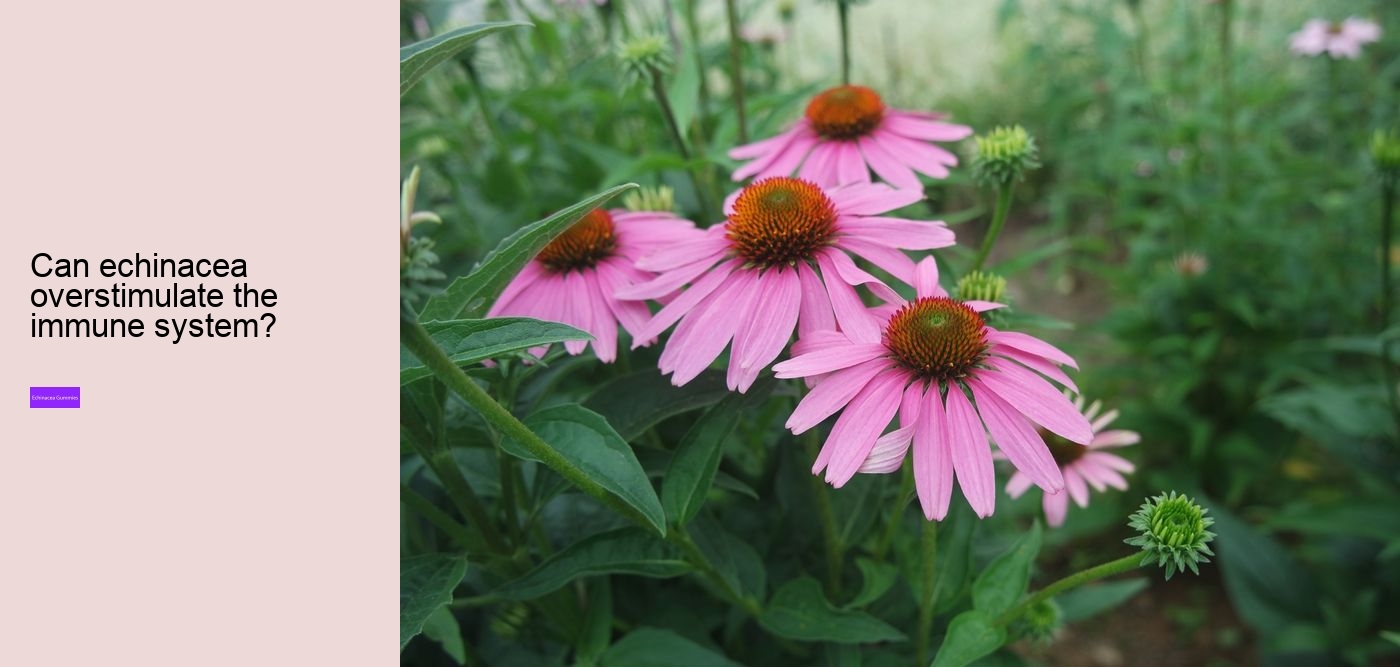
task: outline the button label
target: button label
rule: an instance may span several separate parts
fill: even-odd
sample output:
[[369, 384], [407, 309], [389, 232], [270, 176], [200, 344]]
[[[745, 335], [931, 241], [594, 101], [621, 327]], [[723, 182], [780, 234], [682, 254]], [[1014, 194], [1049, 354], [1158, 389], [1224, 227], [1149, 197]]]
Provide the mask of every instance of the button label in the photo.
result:
[[80, 408], [80, 387], [30, 387], [30, 408]]

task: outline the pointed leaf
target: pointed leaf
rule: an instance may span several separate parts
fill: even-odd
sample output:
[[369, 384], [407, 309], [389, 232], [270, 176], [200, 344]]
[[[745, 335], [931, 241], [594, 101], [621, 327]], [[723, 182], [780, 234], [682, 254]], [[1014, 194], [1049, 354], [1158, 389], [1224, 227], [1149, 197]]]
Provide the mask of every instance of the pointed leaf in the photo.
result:
[[625, 440], [632, 441], [644, 434], [647, 429], [669, 417], [710, 406], [729, 395], [722, 372], [707, 371], [682, 387], [672, 385], [669, 378], [660, 374], [654, 367], [613, 379], [603, 384], [583, 402], [584, 406], [606, 417]]
[[427, 554], [408, 558], [401, 558], [400, 573], [400, 650], [406, 645], [410, 639], [420, 633], [424, 624], [435, 611], [452, 601], [452, 593], [465, 574], [467, 561], [463, 556], [451, 554]]
[[516, 600], [534, 599], [558, 589], [580, 577], [604, 574], [627, 574], [657, 578], [675, 577], [692, 569], [677, 548], [637, 528], [629, 527], [593, 535], [578, 542], [555, 554], [527, 573], [497, 589], [494, 593], [499, 597]]
[[602, 667], [740, 667], [738, 663], [733, 662], [720, 653], [705, 647], [670, 630], [642, 627], [634, 630], [611, 647], [602, 658]]
[[776, 592], [759, 618], [759, 623], [771, 633], [785, 638], [806, 641], [822, 641], [840, 643], [861, 643], [885, 641], [902, 641], [906, 638], [899, 630], [876, 618], [860, 611], [836, 609], [823, 595], [820, 582], [810, 577], [801, 577], [785, 584]]
[[463, 317], [481, 317], [501, 293], [512, 278], [553, 239], [569, 228], [585, 215], [622, 192], [638, 187], [634, 182], [613, 188], [566, 208], [540, 221], [531, 224], [510, 235], [485, 256], [469, 274], [458, 278], [443, 292], [428, 300], [419, 316], [419, 321], [448, 320]]
[[663, 481], [661, 497], [666, 514], [678, 525], [684, 525], [694, 518], [703, 504], [713, 484], [723, 452], [723, 447], [745, 411], [761, 405], [774, 385], [770, 379], [759, 382], [746, 394], [731, 394], [707, 411], [683, 437], [672, 458]]
[[881, 563], [865, 557], [858, 557], [856, 563], [861, 572], [863, 580], [862, 587], [856, 597], [846, 607], [862, 607], [879, 599], [892, 587], [898, 577], [899, 572], [897, 566], [886, 563]]
[[995, 626], [990, 615], [980, 610], [970, 610], [960, 614], [949, 623], [948, 630], [931, 667], [965, 667], [978, 659], [991, 654], [1003, 645], [1007, 639], [1005, 629]]
[[[505, 317], [486, 319], [436, 321], [425, 323], [424, 327], [434, 340], [455, 363], [465, 366], [538, 346], [572, 340], [583, 340], [592, 338], [589, 334], [564, 324], [519, 317]], [[400, 378], [401, 386], [432, 374], [420, 361], [401, 345], [400, 358]]]
[[464, 27], [400, 48], [400, 91], [401, 97], [410, 89], [432, 68], [465, 49], [485, 36], [504, 30], [517, 27], [532, 27], [531, 23], [515, 21], [481, 23]]
[[994, 560], [974, 581], [972, 589], [973, 607], [990, 616], [997, 616], [1009, 610], [1024, 594], [1028, 585], [1031, 567], [1040, 547], [1042, 534], [1041, 526], [1038, 521], [1033, 524], [1031, 531], [1023, 536], [1006, 552]]
[[1125, 602], [1147, 587], [1149, 582], [1147, 578], [1138, 577], [1125, 580], [1104, 582], [1086, 585], [1069, 591], [1055, 597], [1055, 601], [1060, 607], [1063, 619], [1067, 624], [1083, 620], [1113, 608]]

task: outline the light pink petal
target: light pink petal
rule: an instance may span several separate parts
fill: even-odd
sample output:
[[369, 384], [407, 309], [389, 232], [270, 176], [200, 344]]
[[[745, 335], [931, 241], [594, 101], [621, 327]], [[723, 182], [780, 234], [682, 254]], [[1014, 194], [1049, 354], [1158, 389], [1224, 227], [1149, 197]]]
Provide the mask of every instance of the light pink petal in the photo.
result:
[[801, 300], [798, 324], [799, 338], [805, 338], [816, 331], [834, 331], [837, 327], [835, 318], [831, 305], [830, 299], [826, 296], [825, 287], [820, 278], [805, 261], [797, 265], [801, 288]]
[[914, 269], [914, 262], [904, 253], [900, 250], [852, 235], [837, 237], [836, 247], [853, 253], [869, 261], [876, 266], [890, 274], [896, 279], [906, 284], [911, 282]]
[[1062, 488], [1064, 483], [1060, 469], [1041, 436], [1018, 412], [974, 377], [967, 381], [975, 399], [977, 410], [996, 444], [1018, 470], [1028, 475], [1037, 486], [1052, 493]]
[[636, 334], [642, 330], [652, 315], [645, 302], [620, 300], [611, 295], [628, 284], [627, 271], [626, 267], [619, 267], [606, 260], [598, 265], [598, 277], [599, 285], [605, 296], [605, 300], [616, 320], [634, 338], [634, 342], [644, 345], [648, 345], [657, 339], [637, 339]]
[[1093, 462], [1085, 460], [1082, 458], [1069, 466], [1095, 491], [1100, 492], [1104, 492], [1107, 488], [1100, 474], [1100, 473], [1106, 471]]
[[892, 473], [900, 468], [910, 445], [917, 426], [923, 400], [923, 391], [919, 382], [906, 387], [902, 396], [899, 413], [900, 428], [879, 438], [871, 452], [858, 470], [862, 473]]
[[1096, 433], [1095, 437], [1089, 446], [1096, 449], [1111, 448], [1133, 445], [1140, 441], [1140, 436], [1137, 432], [1125, 430], [1110, 430]]
[[1331, 39], [1327, 46], [1327, 51], [1333, 58], [1345, 58], [1355, 60], [1360, 58], [1361, 52], [1361, 45], [1353, 40], [1344, 38], [1340, 36], [1336, 36]]
[[939, 284], [939, 273], [936, 261], [931, 255], [920, 260], [916, 266], [912, 282], [918, 297], [946, 297], [947, 293]]
[[887, 355], [888, 351], [882, 343], [852, 343], [845, 346], [827, 348], [795, 357], [774, 365], [775, 376], [782, 379], [791, 379], [832, 372], [866, 362]]
[[1037, 338], [1018, 332], [992, 330], [988, 338], [989, 342], [999, 345], [1003, 345], [1025, 352], [1043, 357], [1051, 361], [1077, 369], [1077, 363], [1061, 350]]
[[798, 178], [810, 181], [824, 188], [836, 185], [837, 168], [836, 164], [839, 142], [823, 141], [816, 144], [805, 162], [803, 162], [798, 172]]
[[873, 343], [880, 341], [880, 324], [867, 310], [852, 286], [842, 280], [830, 257], [834, 252], [823, 252], [818, 255], [817, 259], [837, 324], [854, 342]]
[[1030, 477], [1019, 471], [1015, 471], [1011, 476], [1005, 488], [1006, 493], [1012, 498], [1018, 498], [1035, 484]]
[[[1092, 414], [1086, 411], [1086, 417], [1093, 420], [1091, 425], [1094, 431], [1097, 433], [1103, 430], [1114, 421], [1115, 421], [1120, 414], [1117, 409], [1112, 409], [1095, 418]], [[1096, 402], [1094, 407], [1098, 407], [1100, 403]]]
[[849, 217], [840, 219], [840, 229], [842, 233], [854, 235], [892, 247], [910, 250], [926, 250], [947, 247], [953, 245], [955, 241], [954, 233], [941, 221], [917, 221], [900, 218], [867, 216], [869, 217]]
[[993, 357], [987, 363], [991, 370], [977, 373], [977, 377], [983, 385], [1035, 423], [1075, 443], [1086, 444], [1092, 440], [1093, 433], [1089, 423], [1067, 398], [1040, 376], [1016, 364]]
[[796, 271], [791, 269], [770, 269], [764, 273], [756, 286], [757, 293], [752, 316], [740, 326], [731, 352], [730, 369], [732, 377], [729, 388], [743, 393], [753, 384], [760, 372], [776, 359], [793, 335], [799, 315], [801, 296], [801, 284]]
[[922, 190], [923, 186], [918, 177], [912, 170], [896, 159], [867, 136], [858, 138], [858, 146], [867, 163], [881, 179], [900, 189]]
[[912, 139], [949, 142], [965, 139], [972, 134], [972, 128], [962, 125], [935, 121], [909, 115], [897, 111], [887, 112], [880, 127]]
[[810, 154], [813, 148], [821, 142], [820, 138], [808, 129], [796, 139], [757, 174], [758, 178], [774, 176], [791, 176]]
[[[565, 297], [562, 322], [574, 327], [588, 332], [596, 337], [597, 333], [593, 331], [593, 324], [592, 316], [586, 296], [587, 292], [587, 286], [585, 280], [580, 272], [570, 271], [564, 275], [564, 292]], [[583, 340], [564, 341], [565, 349], [572, 355], [577, 355], [581, 353], [587, 348], [589, 341]]]
[[535, 261], [530, 261], [522, 269], [507, 285], [488, 312], [487, 317], [499, 317], [516, 297], [527, 291], [546, 274], [543, 266]]
[[959, 387], [950, 385], [946, 399], [947, 433], [958, 483], [972, 508], [979, 517], [985, 518], [994, 512], [996, 495], [993, 461], [982, 423], [973, 407]]
[[772, 137], [751, 143], [738, 146], [728, 151], [727, 155], [732, 159], [740, 161], [754, 159], [777, 151], [784, 147], [799, 134], [799, 130], [795, 127]]
[[1068, 509], [1068, 495], [1065, 491], [1054, 494], [1045, 494], [1042, 501], [1042, 505], [1045, 513], [1048, 525], [1052, 527], [1058, 527], [1062, 526], [1065, 520]]
[[1077, 385], [1056, 365], [1037, 355], [1024, 352], [1008, 346], [999, 346], [994, 349], [994, 354], [1013, 360], [1026, 366], [1037, 372], [1042, 374], [1074, 391], [1078, 391]]
[[980, 300], [966, 300], [962, 302], [974, 311], [979, 313], [1006, 307], [1006, 304]]
[[891, 366], [887, 360], [873, 360], [866, 363], [837, 371], [815, 387], [800, 401], [784, 425], [794, 434], [799, 434], [815, 426], [847, 405], [858, 392], [877, 375]]
[[899, 209], [922, 200], [924, 195], [922, 190], [908, 189], [901, 190], [891, 188], [885, 184], [854, 184], [828, 190], [827, 194], [832, 200], [839, 215], [876, 215]]
[[939, 391], [935, 385], [925, 393], [923, 408], [919, 414], [913, 441], [913, 469], [917, 492], [925, 517], [929, 520], [941, 520], [946, 517], [951, 498], [954, 476], [953, 459], [949, 444], [947, 417]]
[[835, 162], [836, 184], [856, 183], [871, 183], [870, 171], [854, 141], [841, 141], [833, 143], [836, 147]]
[[637, 337], [641, 339], [649, 339], [657, 336], [671, 326], [724, 283], [740, 264], [740, 260], [731, 260], [712, 269], [657, 313]]
[[898, 374], [890, 373], [876, 376], [852, 400], [837, 420], [812, 469], [814, 475], [826, 469], [825, 481], [838, 488], [844, 486], [855, 474], [872, 449], [875, 442], [896, 414], [900, 404], [900, 396], [906, 386], [907, 378]]
[[1074, 468], [1066, 469], [1064, 476], [1065, 482], [1065, 490], [1078, 506], [1082, 508], [1087, 506], [1089, 497], [1089, 491], [1083, 479]]
[[[1127, 490], [1128, 486], [1127, 482], [1120, 473], [1086, 456], [1078, 462], [1082, 471], [1087, 468], [1101, 484], [1120, 490]], [[1086, 473], [1086, 479], [1090, 478]]]
[[672, 384], [682, 386], [699, 375], [721, 354], [734, 335], [740, 323], [751, 314], [753, 300], [757, 292], [754, 288], [756, 277], [753, 271], [739, 271], [730, 275], [725, 283], [685, 317], [670, 338], [658, 364], [663, 373], [672, 373]]
[[932, 145], [908, 139], [888, 131], [876, 130], [871, 136], [878, 145], [903, 163], [917, 171], [936, 179], [946, 178], [949, 174], [946, 157], [951, 155], [947, 151]]
[[731, 242], [722, 234], [708, 234], [701, 238], [687, 242], [671, 245], [653, 252], [639, 259], [635, 264], [636, 268], [646, 271], [669, 271], [679, 267], [703, 261], [715, 262], [731, 248]]
[[1092, 451], [1085, 454], [1083, 458], [1085, 460], [1091, 461], [1097, 465], [1123, 473], [1130, 474], [1135, 471], [1135, 466], [1127, 460], [1115, 455], [1102, 452]]
[[591, 344], [599, 361], [609, 363], [615, 360], [617, 351], [617, 323], [608, 304], [609, 298], [601, 288], [597, 270], [580, 272], [586, 285], [586, 297], [584, 302], [589, 312], [592, 324], [589, 332], [595, 337]]
[[814, 331], [800, 337], [796, 343], [791, 347], [790, 355], [794, 358], [814, 352], [825, 350], [836, 347], [847, 347], [854, 344], [845, 334], [834, 330]]
[[903, 303], [904, 299], [882, 281], [871, 274], [856, 266], [849, 256], [840, 252], [827, 252], [826, 257], [836, 270], [841, 280], [854, 287], [863, 285], [868, 289], [878, 298], [887, 303]]
[[673, 294], [682, 287], [703, 275], [714, 266], [714, 262], [706, 260], [680, 267], [658, 274], [652, 279], [618, 288], [613, 295], [617, 299], [639, 301], [665, 298]]
[[1382, 33], [1380, 25], [1371, 21], [1354, 17], [1350, 17], [1341, 24], [1341, 35], [1345, 36], [1357, 44], [1363, 44], [1378, 41]]

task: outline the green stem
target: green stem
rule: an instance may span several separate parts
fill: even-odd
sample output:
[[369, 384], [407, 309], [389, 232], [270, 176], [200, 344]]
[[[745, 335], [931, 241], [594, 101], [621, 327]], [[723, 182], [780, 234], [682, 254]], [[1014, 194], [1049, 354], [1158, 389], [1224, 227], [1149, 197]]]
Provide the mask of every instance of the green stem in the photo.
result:
[[913, 480], [912, 471], [908, 466], [902, 469], [901, 483], [897, 498], [898, 510], [888, 513], [885, 530], [879, 539], [872, 554], [875, 560], [884, 563], [886, 555], [892, 543], [896, 531], [900, 525], [907, 505], [906, 501], [913, 489]]
[[[834, 511], [831, 501], [829, 488], [821, 478], [815, 475], [809, 475], [816, 501], [818, 515], [821, 520], [826, 568], [826, 590], [829, 598], [836, 599], [841, 595], [841, 576], [843, 568], [843, 553], [844, 549], [836, 524]], [[819, 432], [815, 429], [811, 429], [802, 436], [808, 453], [814, 460], [819, 455], [820, 445], [818, 438]]]
[[667, 540], [680, 547], [684, 553], [688, 562], [696, 569], [698, 573], [721, 591], [724, 596], [737, 605], [753, 618], [757, 618], [762, 612], [761, 606], [753, 598], [745, 597], [733, 588], [728, 582], [710, 563], [682, 526], [678, 526], [667, 534]]
[[847, 0], [837, 0], [841, 48], [841, 76], [843, 85], [850, 85], [850, 63], [849, 40], [849, 6]]
[[995, 625], [1003, 626], [1015, 620], [1028, 610], [1039, 603], [1060, 593], [1103, 578], [1139, 568], [1142, 562], [1142, 553], [1137, 552], [1113, 561], [1094, 566], [1061, 579], [1036, 592], [996, 619]]
[[498, 461], [499, 480], [501, 487], [501, 502], [504, 512], [508, 536], [511, 544], [518, 548], [523, 544], [518, 508], [518, 496], [516, 483], [516, 459], [503, 451], [499, 446], [499, 435], [493, 432], [493, 440], [497, 442], [496, 450]]
[[[654, 66], [648, 67], [654, 95], [662, 112], [663, 118], [681, 157], [689, 163], [692, 159], [692, 154], [688, 147], [681, 129], [678, 124], [664, 84], [661, 72]], [[697, 171], [703, 169], [703, 165], [688, 168], [688, 173], [705, 220], [716, 220], [709, 204], [709, 198]]]
[[1219, 5], [1221, 14], [1218, 26], [1218, 38], [1220, 53], [1220, 79], [1224, 132], [1223, 151], [1220, 176], [1227, 203], [1233, 200], [1233, 180], [1230, 165], [1234, 150], [1235, 138], [1235, 116], [1232, 65], [1232, 41], [1234, 0], [1220, 0]]
[[453, 541], [466, 548], [477, 548], [481, 541], [473, 538], [465, 526], [455, 520], [445, 512], [407, 486], [401, 485], [400, 499], [403, 504], [435, 526], [449, 536]]
[[482, 117], [490, 136], [500, 152], [509, 174], [518, 191], [526, 201], [530, 198], [530, 192], [529, 183], [520, 169], [511, 159], [509, 145], [505, 140], [494, 116], [488, 106], [486, 94], [475, 68], [469, 64], [466, 68], [468, 79], [479, 106]]
[[937, 521], [926, 521], [921, 533], [921, 565], [922, 597], [919, 602], [916, 642], [917, 665], [927, 664], [928, 660], [927, 654], [933, 619], [934, 604], [937, 598], [936, 582], [937, 578], [936, 562], [937, 552]]
[[1008, 183], [999, 188], [992, 221], [972, 269], [974, 271], [981, 270], [1002, 230], [1009, 212], [1014, 184]]
[[736, 4], [736, 0], [726, 0], [726, 7], [729, 31], [731, 68], [730, 75], [738, 123], [738, 140], [740, 145], [748, 143], [747, 125], [744, 98], [744, 88], [742, 72], [742, 45], [739, 33], [740, 29]]
[[[427, 332], [411, 313], [405, 313], [400, 320], [401, 343], [452, 391], [483, 416], [487, 422], [518, 443], [534, 457], [583, 491], [643, 528], [654, 529], [650, 521], [636, 509], [615, 497], [532, 431], [516, 417], [498, 403], [462, 371], [431, 338]], [[458, 478], [462, 474], [453, 466]]]
[[[1382, 177], [1381, 255], [1382, 259], [1380, 292], [1380, 331], [1383, 336], [1391, 324], [1391, 305], [1392, 271], [1391, 249], [1393, 241], [1393, 223], [1394, 203], [1396, 196], [1397, 176], [1393, 173], [1386, 173]], [[1400, 397], [1396, 396], [1399, 389], [1396, 385], [1393, 360], [1391, 355], [1392, 341], [1388, 337], [1381, 343], [1383, 378], [1386, 385], [1385, 390], [1393, 417], [1396, 421], [1398, 434], [1400, 434]]]
[[415, 438], [408, 438], [416, 450], [437, 476], [456, 507], [481, 536], [487, 547], [493, 553], [504, 555], [508, 553], [508, 548], [490, 518], [484, 504], [471, 488], [451, 454], [450, 449], [426, 444]]

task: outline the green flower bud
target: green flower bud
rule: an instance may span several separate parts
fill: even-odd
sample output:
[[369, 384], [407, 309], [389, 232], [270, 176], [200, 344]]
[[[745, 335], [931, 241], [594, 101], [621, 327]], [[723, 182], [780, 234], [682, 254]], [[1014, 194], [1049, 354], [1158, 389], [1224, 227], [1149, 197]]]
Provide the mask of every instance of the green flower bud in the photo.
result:
[[1208, 556], [1215, 555], [1208, 546], [1215, 534], [1208, 529], [1215, 521], [1206, 515], [1207, 511], [1190, 498], [1173, 492], [1148, 499], [1130, 518], [1129, 526], [1139, 532], [1138, 536], [1124, 540], [1128, 544], [1141, 547], [1144, 551], [1143, 566], [1155, 561], [1158, 567], [1166, 567], [1166, 578], [1170, 579], [1175, 572], [1189, 569], [1195, 574], [1199, 574], [1197, 563], [1210, 562]]
[[1025, 171], [1039, 167], [1038, 150], [1033, 139], [1022, 126], [999, 127], [986, 134], [975, 137], [976, 154], [971, 162], [975, 178], [983, 184], [1004, 187], [1022, 178]]
[[1389, 131], [1377, 130], [1373, 133], [1370, 144], [1371, 155], [1374, 163], [1378, 169], [1384, 172], [1393, 172], [1400, 171], [1400, 131], [1393, 129]]
[[644, 186], [623, 196], [623, 206], [630, 211], [655, 211], [674, 212], [674, 191], [671, 187], [663, 185], [654, 187]]
[[1054, 603], [1053, 599], [1045, 599], [1029, 607], [1020, 618], [1020, 625], [1019, 629], [1023, 635], [1037, 640], [1049, 641], [1062, 624], [1062, 614], [1060, 608]]
[[784, 22], [791, 22], [795, 16], [796, 0], [778, 0], [777, 5], [777, 9], [781, 19]]
[[654, 73], [669, 73], [672, 63], [672, 55], [665, 37], [658, 34], [638, 36], [620, 44], [617, 50], [617, 56], [631, 79], [638, 81], [647, 81]]
[[1000, 303], [1005, 294], [1007, 283], [1006, 279], [996, 274], [982, 271], [974, 271], [962, 276], [958, 281], [956, 288], [957, 299], [965, 301], [974, 300], [996, 302]]

